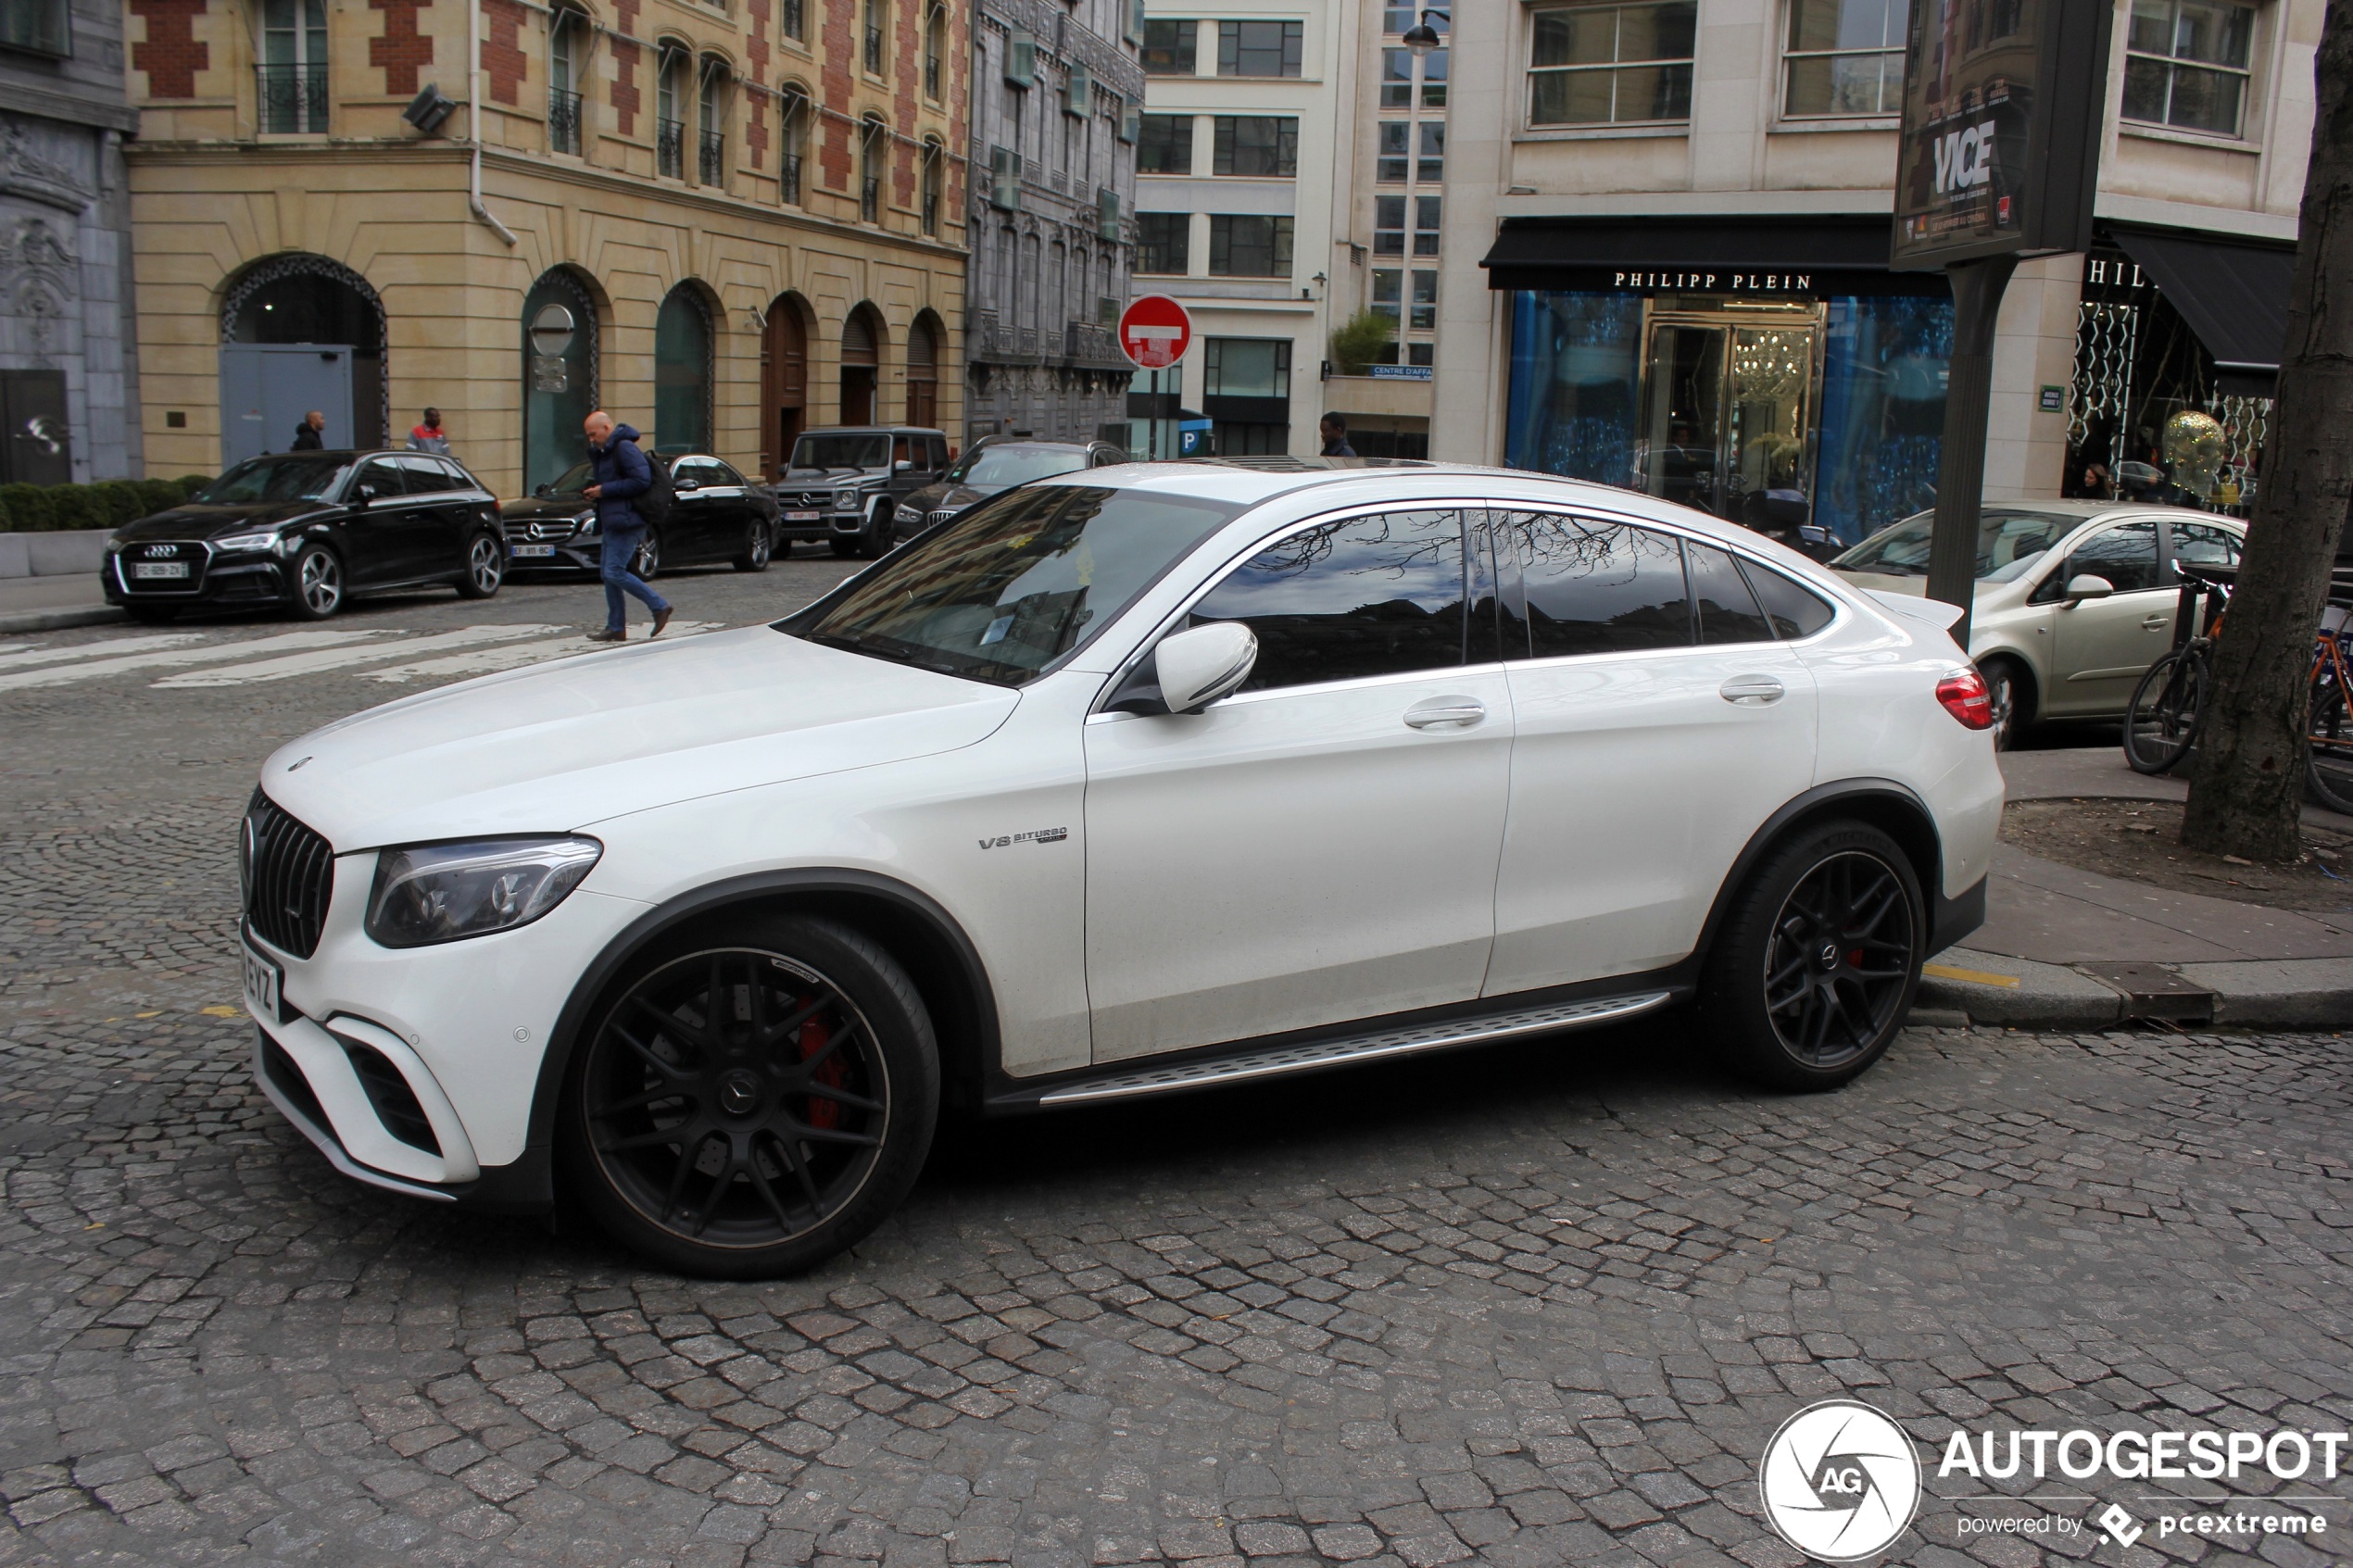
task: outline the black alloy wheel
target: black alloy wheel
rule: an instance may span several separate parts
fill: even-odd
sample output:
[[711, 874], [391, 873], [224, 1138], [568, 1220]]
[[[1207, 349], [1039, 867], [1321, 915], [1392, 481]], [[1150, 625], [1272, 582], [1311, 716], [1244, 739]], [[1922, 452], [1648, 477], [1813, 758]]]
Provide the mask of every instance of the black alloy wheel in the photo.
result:
[[938, 1063], [930, 1024], [913, 984], [888, 953], [855, 929], [805, 916], [755, 917], [661, 947], [630, 967], [584, 1042], [567, 1094], [568, 1160], [589, 1208], [609, 1231], [635, 1250], [685, 1272], [735, 1278], [768, 1277], [810, 1268], [856, 1242], [883, 1220], [912, 1184], [929, 1147], [938, 1107]]
[[1990, 659], [1980, 669], [1988, 689], [1993, 735], [1996, 751], [2008, 750], [2032, 719], [2025, 705], [2025, 680], [2018, 666], [2007, 659]]
[[755, 518], [748, 526], [744, 551], [734, 559], [733, 565], [738, 571], [754, 572], [764, 571], [770, 563], [773, 543], [770, 526], [764, 520]]
[[291, 590], [287, 606], [296, 619], [316, 621], [331, 618], [341, 606], [345, 596], [342, 562], [331, 547], [313, 542], [304, 546], [288, 570]]
[[487, 531], [476, 533], [469, 543], [465, 570], [457, 585], [461, 597], [471, 600], [484, 600], [495, 596], [502, 583], [506, 567], [506, 549], [497, 537]]
[[642, 582], [651, 582], [661, 571], [661, 552], [659, 532], [648, 526], [633, 557], [628, 570]]
[[895, 508], [886, 502], [878, 504], [870, 516], [866, 529], [858, 541], [860, 556], [865, 558], [879, 558], [889, 552], [895, 537], [896, 524]]
[[1835, 822], [1806, 829], [1771, 852], [1743, 890], [1710, 954], [1701, 1001], [1729, 1062], [1744, 1075], [1776, 1087], [1818, 1091], [1851, 1081], [1884, 1053], [1907, 1013], [1925, 954], [1924, 902], [1908, 859], [1888, 835], [1861, 822]]

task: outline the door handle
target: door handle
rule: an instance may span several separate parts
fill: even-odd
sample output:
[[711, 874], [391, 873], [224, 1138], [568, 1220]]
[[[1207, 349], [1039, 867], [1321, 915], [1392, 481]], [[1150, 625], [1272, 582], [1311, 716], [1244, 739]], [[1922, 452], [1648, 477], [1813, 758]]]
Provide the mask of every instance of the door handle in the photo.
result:
[[1719, 695], [1726, 700], [1736, 705], [1758, 707], [1768, 706], [1781, 699], [1786, 693], [1782, 681], [1768, 675], [1741, 675], [1727, 679], [1719, 688]]
[[1441, 696], [1428, 699], [1415, 705], [1406, 711], [1403, 721], [1407, 726], [1422, 730], [1448, 727], [1471, 728], [1483, 721], [1487, 714], [1486, 707], [1476, 699], [1455, 696]]
[[2151, 614], [2145, 617], [2141, 623], [2144, 629], [2159, 629], [2171, 627], [2171, 616], [2164, 614]]

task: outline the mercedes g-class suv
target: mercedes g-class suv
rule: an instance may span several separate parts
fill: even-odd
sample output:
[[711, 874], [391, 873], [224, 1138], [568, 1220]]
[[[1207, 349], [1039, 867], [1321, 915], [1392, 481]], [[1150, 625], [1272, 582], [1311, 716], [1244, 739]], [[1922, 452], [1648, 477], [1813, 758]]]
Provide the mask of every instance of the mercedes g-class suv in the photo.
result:
[[874, 558], [887, 553], [896, 536], [915, 533], [924, 523], [919, 514], [900, 524], [899, 514], [908, 495], [938, 481], [950, 464], [946, 433], [937, 429], [887, 425], [824, 428], [803, 433], [795, 444], [786, 470], [770, 486], [779, 505], [778, 547], [798, 540], [826, 540], [837, 556]]

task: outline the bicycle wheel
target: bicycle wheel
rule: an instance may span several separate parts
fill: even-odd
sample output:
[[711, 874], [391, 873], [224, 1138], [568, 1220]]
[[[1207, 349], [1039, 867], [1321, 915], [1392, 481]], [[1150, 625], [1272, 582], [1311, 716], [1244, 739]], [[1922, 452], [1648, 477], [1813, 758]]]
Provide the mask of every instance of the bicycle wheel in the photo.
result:
[[2124, 721], [2123, 751], [2129, 765], [2142, 774], [2160, 774], [2177, 764], [2189, 751], [2195, 740], [2207, 681], [2206, 664], [2202, 652], [2194, 649], [2171, 652], [2154, 662], [2134, 689]]
[[2345, 689], [2333, 681], [2313, 690], [2309, 742], [2308, 778], [2313, 796], [2323, 805], [2340, 813], [2353, 814], [2353, 711], [2349, 711]]

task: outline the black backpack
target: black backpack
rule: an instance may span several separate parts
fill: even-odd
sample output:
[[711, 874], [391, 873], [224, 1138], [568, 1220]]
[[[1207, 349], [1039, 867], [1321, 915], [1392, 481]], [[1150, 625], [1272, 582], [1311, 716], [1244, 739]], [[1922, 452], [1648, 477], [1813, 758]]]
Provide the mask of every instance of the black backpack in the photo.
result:
[[631, 504], [641, 519], [650, 525], [659, 527], [667, 523], [675, 493], [668, 465], [660, 458], [646, 454], [650, 477], [647, 490], [631, 499]]

